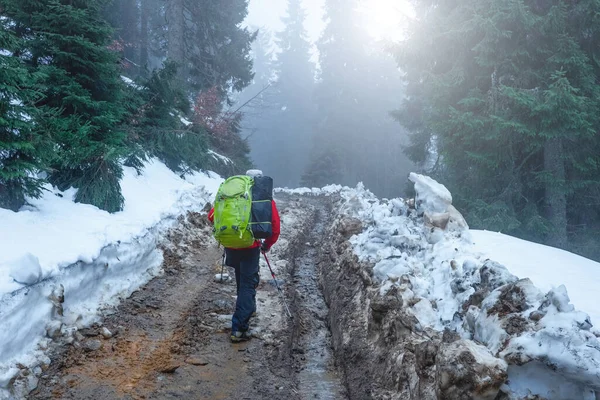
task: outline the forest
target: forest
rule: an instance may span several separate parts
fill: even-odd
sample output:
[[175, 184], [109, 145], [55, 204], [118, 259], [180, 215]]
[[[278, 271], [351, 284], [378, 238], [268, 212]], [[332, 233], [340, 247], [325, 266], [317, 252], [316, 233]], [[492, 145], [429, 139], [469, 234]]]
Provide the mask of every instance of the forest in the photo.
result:
[[[249, 3], [245, 0], [0, 0], [0, 207], [16, 211], [50, 185], [77, 188], [76, 200], [114, 213], [124, 207], [119, 185], [124, 166], [142, 169], [146, 160], [156, 158], [181, 175], [198, 170], [214, 170], [223, 175], [238, 174], [254, 164], [274, 177], [277, 186], [321, 186], [332, 183], [354, 186], [360, 181], [380, 197], [410, 196], [406, 176], [412, 170], [427, 174], [444, 183], [454, 195], [454, 202], [473, 228], [493, 230], [562, 248], [600, 260], [596, 239], [600, 233], [600, 0], [412, 0], [413, 15], [397, 21], [403, 33], [401, 40], [375, 40], [361, 25], [361, 0], [324, 0], [324, 28], [315, 44], [305, 31], [307, 11], [300, 0], [288, 0], [281, 31], [245, 25]], [[219, 164], [210, 152], [220, 153], [234, 160], [232, 167]]]

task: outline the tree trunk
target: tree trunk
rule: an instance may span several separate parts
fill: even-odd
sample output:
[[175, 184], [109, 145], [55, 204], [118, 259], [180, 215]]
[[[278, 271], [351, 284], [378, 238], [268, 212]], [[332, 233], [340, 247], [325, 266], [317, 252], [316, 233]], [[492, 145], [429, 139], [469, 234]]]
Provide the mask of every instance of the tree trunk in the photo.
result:
[[546, 141], [544, 148], [544, 167], [546, 172], [550, 173], [552, 178], [547, 181], [545, 190], [546, 198], [546, 205], [547, 217], [552, 224], [552, 230], [548, 238], [549, 245], [565, 249], [568, 243], [567, 238], [567, 203], [565, 183], [566, 176], [563, 155], [563, 147], [561, 138], [553, 138]]
[[138, 45], [138, 15], [137, 2], [130, 0], [121, 1], [121, 22], [123, 38], [125, 42], [124, 55], [129, 62], [136, 63], [139, 61], [136, 56]]
[[185, 13], [184, 0], [170, 0], [167, 6], [166, 12], [167, 26], [167, 38], [168, 42], [167, 53], [167, 58], [178, 63], [179, 65], [178, 75], [182, 83], [185, 82], [185, 69], [185, 46], [184, 42], [185, 26]]
[[149, 0], [141, 0], [141, 21], [140, 44], [140, 64], [143, 70], [148, 67], [149, 57], [149, 47], [150, 43], [149, 38], [149, 19], [150, 15], [149, 4]]

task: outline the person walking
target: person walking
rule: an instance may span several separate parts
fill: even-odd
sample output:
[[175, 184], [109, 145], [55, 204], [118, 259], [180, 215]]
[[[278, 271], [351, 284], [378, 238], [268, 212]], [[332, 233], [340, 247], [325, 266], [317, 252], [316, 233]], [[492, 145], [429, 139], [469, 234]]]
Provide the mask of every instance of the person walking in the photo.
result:
[[[280, 218], [275, 201], [271, 198], [270, 202], [271, 212], [271, 220], [270, 222], [271, 234], [263, 241], [255, 239], [251, 245], [243, 248], [231, 247], [225, 246], [225, 264], [230, 267], [234, 268], [237, 291], [236, 307], [232, 319], [231, 341], [235, 343], [249, 340], [251, 337], [249, 330], [249, 323], [251, 318], [256, 312], [256, 289], [260, 281], [259, 263], [261, 251], [267, 253], [278, 240], [280, 233]], [[248, 170], [245, 175], [255, 179], [262, 176], [262, 171], [258, 170]], [[215, 220], [215, 209], [213, 206], [208, 215], [208, 218], [213, 224]]]

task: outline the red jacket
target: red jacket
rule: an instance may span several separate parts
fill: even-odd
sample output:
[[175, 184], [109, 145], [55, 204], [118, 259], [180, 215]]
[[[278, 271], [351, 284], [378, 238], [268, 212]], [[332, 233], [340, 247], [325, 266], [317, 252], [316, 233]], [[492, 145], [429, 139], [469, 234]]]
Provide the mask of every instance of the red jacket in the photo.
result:
[[[277, 241], [280, 235], [280, 218], [276, 204], [274, 200], [272, 200], [272, 234], [269, 238], [265, 239], [265, 245], [269, 248], [273, 246]], [[214, 208], [212, 208], [208, 214], [208, 218], [211, 223], [214, 223]], [[247, 248], [253, 248], [260, 247], [261, 243], [258, 239], [253, 245]]]

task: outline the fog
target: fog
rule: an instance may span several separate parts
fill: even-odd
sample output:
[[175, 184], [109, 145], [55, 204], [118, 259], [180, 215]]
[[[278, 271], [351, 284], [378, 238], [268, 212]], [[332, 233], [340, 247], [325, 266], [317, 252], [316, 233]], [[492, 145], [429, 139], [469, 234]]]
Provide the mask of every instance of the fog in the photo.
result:
[[320, 186], [333, 183], [355, 186], [359, 181], [380, 196], [389, 197], [403, 195], [407, 175], [413, 167], [402, 151], [408, 137], [401, 125], [391, 117], [390, 113], [400, 107], [404, 94], [401, 73], [386, 47], [395, 37], [401, 19], [381, 7], [392, 3], [380, 0], [348, 2], [325, 0], [293, 0], [277, 2], [270, 0], [251, 0], [246, 25], [260, 32], [252, 46], [255, 80], [238, 98], [238, 104], [243, 106], [242, 137], [248, 138], [254, 164], [274, 178], [277, 186]]

